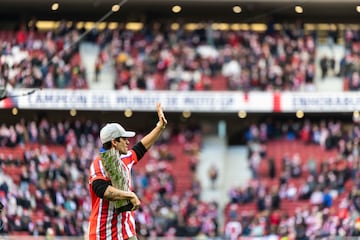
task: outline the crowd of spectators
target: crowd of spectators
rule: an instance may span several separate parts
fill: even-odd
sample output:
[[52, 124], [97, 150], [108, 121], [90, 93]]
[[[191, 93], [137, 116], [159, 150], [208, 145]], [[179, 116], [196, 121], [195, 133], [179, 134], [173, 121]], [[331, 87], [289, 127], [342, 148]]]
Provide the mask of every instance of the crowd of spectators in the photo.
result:
[[[58, 236], [81, 236], [86, 233], [89, 213], [91, 208], [88, 193], [88, 167], [97, 153], [100, 146], [98, 135], [101, 123], [89, 120], [68, 120], [53, 122], [42, 116], [39, 120], [30, 121], [22, 120], [15, 124], [2, 124], [0, 128], [0, 146], [4, 150], [0, 157], [0, 200], [5, 206], [1, 218], [2, 224], [1, 233], [6, 234], [17, 234], [21, 233], [36, 236], [46, 235], [52, 233]], [[200, 147], [201, 139], [197, 127], [177, 126], [173, 125], [166, 129], [161, 138], [150, 151], [145, 159], [133, 171], [134, 189], [142, 201], [142, 206], [136, 213], [139, 235], [154, 238], [168, 236], [195, 236], [200, 232], [209, 236], [215, 236], [219, 234], [218, 223], [218, 206], [216, 202], [207, 203], [200, 201], [199, 196], [202, 187], [194, 182], [190, 189], [181, 192], [177, 191], [176, 181], [172, 167], [178, 156], [174, 156], [166, 149], [172, 144], [181, 146], [182, 152], [181, 161], [185, 161], [187, 155], [190, 159], [195, 156]], [[144, 133], [138, 132], [134, 142], [141, 138]], [[193, 173], [189, 165], [188, 173], [191, 178]]]
[[[226, 79], [228, 90], [292, 90], [314, 90], [316, 38], [313, 34], [305, 34], [300, 24], [294, 30], [284, 24], [282, 31], [257, 32], [245, 30], [233, 31], [216, 30], [205, 24], [204, 28], [193, 31], [185, 30], [183, 24], [176, 30], [165, 24], [146, 25], [141, 31], [130, 31], [122, 24], [116, 29], [94, 30], [78, 43], [80, 35], [85, 31], [63, 21], [56, 30], [44, 32], [22, 25], [14, 31], [3, 31], [0, 35], [1, 50], [0, 57], [0, 85], [6, 85], [10, 88], [89, 88], [89, 80], [79, 54], [79, 45], [82, 40], [99, 44], [101, 51], [94, 70], [98, 74], [106, 61], [113, 61], [117, 73], [113, 89], [176, 90], [214, 90], [213, 83], [219, 76]], [[273, 124], [265, 123], [251, 125], [246, 135], [249, 145], [249, 162], [254, 177], [247, 188], [230, 191], [231, 200], [229, 216], [233, 225], [240, 223], [242, 235], [260, 235], [271, 234], [305, 236], [360, 235], [358, 213], [359, 209], [359, 127], [356, 123], [345, 126], [341, 121], [310, 122]], [[34, 235], [45, 235], [49, 229], [60, 235], [78, 236], [85, 233], [90, 206], [87, 191], [87, 169], [99, 146], [98, 135], [100, 123], [88, 120], [50, 122], [45, 117], [37, 121], [21, 121], [13, 125], [1, 124], [0, 129], [0, 147], [12, 149], [22, 149], [22, 155], [0, 154], [1, 171], [0, 178], [0, 200], [5, 206], [5, 215], [1, 215], [5, 233], [24, 232]], [[219, 233], [217, 219], [218, 203], [204, 203], [199, 200], [200, 186], [195, 183], [189, 191], [179, 196], [176, 192], [176, 185], [168, 159], [161, 158], [163, 151], [172, 140], [170, 131], [152, 151], [146, 166], [134, 172], [136, 190], [145, 201], [137, 215], [140, 233], [149, 237], [177, 235], [196, 235], [201, 232], [213, 237]], [[279, 137], [290, 140], [299, 139], [306, 144], [314, 144], [325, 149], [337, 149], [338, 154], [330, 159], [326, 159], [320, 167], [315, 159], [308, 160], [305, 166], [297, 153], [283, 156], [281, 172], [276, 174], [276, 161], [267, 155], [266, 142]], [[346, 28], [344, 36], [346, 52], [340, 64], [339, 76], [349, 79], [349, 90], [358, 90], [360, 85], [359, 70], [359, 32]], [[296, 201], [309, 200], [311, 207], [302, 209], [289, 216], [281, 212], [281, 203], [284, 199]], [[258, 171], [259, 162], [269, 157], [269, 178], [278, 179], [278, 184], [270, 188], [265, 185]], [[259, 212], [254, 215], [238, 215], [235, 206], [255, 201]], [[353, 183], [353, 189], [334, 212], [332, 206], [334, 198], [344, 195], [344, 185], [350, 179]], [[20, 170], [20, 179], [14, 182], [14, 176], [3, 174], [10, 167]], [[178, 136], [185, 148], [190, 140], [189, 135]], [[305, 178], [298, 187], [291, 184], [291, 179]], [[66, 146], [62, 151], [54, 152], [52, 146]], [[192, 156], [192, 172], [196, 170], [196, 157]]]
[[360, 38], [359, 31], [347, 28], [344, 34], [345, 44], [345, 53], [344, 57], [340, 60], [340, 67], [339, 76], [344, 78], [347, 83], [348, 81], [348, 85], [346, 88], [352, 91], [358, 91], [360, 88], [360, 80], [359, 76], [360, 72]]
[[221, 30], [213, 29], [210, 24], [204, 24], [199, 29], [188, 31], [183, 24], [177, 29], [172, 28], [170, 23], [166, 24], [154, 23], [145, 26], [143, 30], [138, 32], [128, 31], [122, 27], [114, 31], [106, 31], [98, 34], [102, 41], [108, 40], [109, 44], [100, 44], [109, 47], [101, 50], [100, 58], [114, 59], [117, 76], [115, 84], [116, 89], [126, 88], [131, 89], [145, 89], [152, 90], [161, 87], [168, 90], [212, 90], [217, 77], [225, 79], [227, 86], [227, 90], [286, 90], [295, 91], [305, 89], [314, 89], [316, 40], [311, 34], [304, 34], [303, 29], [293, 29], [284, 25], [284, 29], [280, 31], [270, 31], [259, 32], [248, 30]]
[[[238, 30], [219, 30], [212, 28], [210, 23], [204, 23], [196, 30], [185, 30], [185, 24], [179, 24], [179, 28], [173, 28], [171, 23], [159, 23], [145, 24], [142, 30], [136, 31], [126, 29], [126, 24], [121, 24], [115, 29], [93, 29], [84, 35], [85, 29], [78, 29], [75, 21], [72, 25], [63, 20], [56, 29], [43, 32], [35, 28], [22, 24], [14, 31], [2, 31], [0, 35], [1, 49], [1, 64], [0, 85], [7, 83], [9, 87], [74, 88], [78, 89], [89, 88], [89, 81], [95, 81], [86, 77], [93, 71], [96, 81], [101, 81], [99, 76], [105, 63], [112, 63], [115, 70], [114, 89], [175, 90], [217, 90], [216, 81], [225, 81], [226, 88], [220, 90], [241, 90], [245, 91], [256, 90], [266, 91], [281, 90], [300, 91], [298, 90], [312, 91], [316, 90], [315, 83], [316, 71], [321, 69], [315, 64], [317, 40], [316, 34], [304, 30], [303, 24], [283, 24], [281, 30], [276, 30], [269, 24], [266, 31]], [[344, 32], [346, 54], [339, 64], [340, 68], [338, 75], [349, 80], [349, 90], [358, 90], [359, 40], [357, 31], [347, 28]], [[93, 69], [85, 69], [79, 53], [79, 46], [83, 41], [95, 43], [100, 49]]]
[[75, 26], [68, 26], [65, 21], [52, 31], [43, 32], [34, 27], [29, 27], [24, 23], [20, 24], [15, 30], [1, 30], [0, 35], [0, 62], [1, 66], [0, 73], [0, 85], [5, 86], [10, 90], [13, 88], [54, 88], [87, 89], [88, 85], [86, 77], [86, 72], [81, 60], [79, 53], [80, 36], [81, 30], [76, 29]]
[[[266, 175], [259, 173], [257, 168], [253, 169], [254, 174], [251, 181], [246, 186], [233, 188], [229, 193], [230, 201], [228, 205], [227, 216], [229, 224], [240, 223], [236, 228], [242, 236], [262, 236], [273, 234], [280, 236], [289, 236], [295, 239], [311, 239], [315, 237], [354, 236], [359, 236], [360, 230], [358, 223], [360, 219], [359, 196], [359, 175], [360, 171], [359, 147], [360, 129], [358, 124], [337, 120], [323, 120], [317, 121], [304, 120], [296, 122], [290, 121], [280, 124], [266, 122], [259, 124], [253, 124], [248, 127], [246, 135], [249, 145], [249, 168], [254, 168], [254, 162], [266, 161], [268, 166]], [[276, 139], [281, 139], [287, 141], [299, 141], [298, 144], [309, 145], [315, 145], [327, 151], [333, 151], [332, 157], [313, 156], [308, 159], [303, 159], [302, 154], [298, 150], [283, 152], [281, 159], [276, 159], [268, 154], [266, 144]], [[254, 202], [256, 206], [256, 212], [251, 214], [239, 211], [239, 206]], [[282, 209], [282, 202], [298, 202], [298, 208], [291, 211]], [[350, 181], [350, 187], [346, 187]]]
[[[360, 129], [358, 123], [348, 123], [338, 120], [304, 120], [296, 122], [284, 122], [280, 124], [267, 122], [250, 125], [245, 135], [249, 143], [249, 160], [256, 152], [260, 162], [267, 158], [271, 162], [267, 178], [273, 179], [271, 186], [267, 185], [264, 176], [254, 170], [253, 179], [244, 188], [234, 188], [229, 194], [231, 200], [227, 213], [228, 224], [239, 227], [241, 236], [262, 236], [271, 234], [300, 237], [357, 236], [360, 232], [358, 227], [360, 206], [359, 181], [360, 166], [358, 141], [360, 136]], [[16, 233], [23, 232], [33, 235], [44, 235], [53, 230], [56, 235], [79, 236], [86, 232], [90, 204], [87, 192], [88, 178], [87, 169], [99, 146], [98, 134], [100, 123], [89, 120], [82, 120], [50, 122], [46, 117], [35, 121], [21, 121], [12, 125], [3, 124], [0, 128], [0, 146], [14, 154], [0, 154], [1, 177], [0, 182], [0, 200], [6, 207], [2, 219], [4, 233]], [[217, 236], [222, 232], [218, 227], [218, 206], [216, 202], [206, 203], [199, 200], [201, 186], [194, 183], [191, 189], [181, 194], [177, 192], [171, 161], [177, 160], [167, 149], [168, 144], [174, 141], [184, 147], [184, 154], [192, 153], [201, 146], [193, 147], [191, 140], [200, 137], [194, 128], [175, 132], [174, 127], [170, 127], [156, 146], [148, 154], [149, 159], [145, 162], [143, 167], [138, 166], [133, 173], [136, 191], [141, 197], [143, 204], [137, 215], [139, 233], [146, 237], [173, 236], [195, 236], [201, 233], [210, 236]], [[327, 160], [319, 156], [304, 160], [299, 152], [285, 153], [282, 159], [271, 159], [266, 148], [267, 142], [280, 138], [289, 141], [298, 141], [306, 145], [315, 145], [326, 150], [336, 150], [337, 154]], [[283, 212], [281, 206], [284, 201], [299, 201], [308, 203], [293, 212]], [[256, 204], [257, 212], [253, 214], [237, 211], [238, 207], [251, 202]], [[19, 178], [5, 173], [12, 167], [18, 169]], [[344, 187], [348, 181], [352, 181], [351, 192]], [[277, 172], [276, 164], [281, 164], [280, 172]], [[300, 180], [298, 185], [292, 184], [294, 179]], [[196, 162], [189, 170], [196, 168]], [[333, 206], [335, 199], [338, 204]], [[141, 138], [142, 132], [137, 137]]]

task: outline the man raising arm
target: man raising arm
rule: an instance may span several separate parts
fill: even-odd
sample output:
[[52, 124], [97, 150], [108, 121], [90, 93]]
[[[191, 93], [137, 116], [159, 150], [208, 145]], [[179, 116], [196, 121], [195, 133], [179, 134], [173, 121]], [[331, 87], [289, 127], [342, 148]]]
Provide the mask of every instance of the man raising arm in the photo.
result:
[[[89, 240], [116, 239], [137, 239], [135, 225], [134, 210], [138, 209], [141, 203], [136, 194], [132, 192], [131, 171], [133, 165], [137, 164], [147, 151], [157, 140], [167, 125], [167, 121], [163, 112], [161, 104], [157, 103], [157, 109], [158, 121], [155, 127], [129, 150], [128, 148], [130, 143], [128, 138], [135, 136], [135, 132], [127, 131], [118, 123], [107, 123], [100, 131], [100, 139], [103, 145], [99, 155], [95, 158], [90, 167], [89, 188], [92, 201], [92, 209], [89, 221]], [[108, 163], [103, 156], [112, 155], [118, 154], [111, 168], [106, 168]], [[115, 204], [118, 201], [128, 200], [129, 204], [119, 208]], [[115, 188], [115, 179], [118, 179], [124, 185], [124, 189]], [[117, 175], [118, 178], [113, 178], [112, 175]], [[117, 172], [112, 172], [115, 168]]]

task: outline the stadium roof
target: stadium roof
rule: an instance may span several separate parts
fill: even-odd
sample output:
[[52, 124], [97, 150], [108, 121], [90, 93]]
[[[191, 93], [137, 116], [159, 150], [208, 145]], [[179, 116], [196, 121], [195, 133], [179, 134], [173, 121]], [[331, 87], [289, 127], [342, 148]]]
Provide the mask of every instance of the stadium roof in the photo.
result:
[[[272, 16], [276, 20], [292, 20], [300, 17], [308, 21], [319, 22], [355, 22], [359, 17], [356, 7], [360, 2], [352, 0], [242, 0], [167, 0], [128, 0], [123, 6], [121, 10], [111, 16], [111, 20], [124, 20], [139, 21], [157, 19], [159, 20], [172, 18], [176, 19], [180, 18], [185, 20], [189, 19], [202, 21], [203, 20], [209, 20], [229, 22], [254, 22], [263, 21]], [[65, 18], [69, 20], [95, 20], [101, 18], [104, 14], [110, 10], [112, 5], [120, 2], [120, 0], [58, 0], [59, 6], [59, 11], [52, 11], [50, 5], [57, 1], [39, 0], [2, 0], [0, 3], [0, 20], [9, 20], [28, 19], [35, 15], [39, 19], [60, 19]], [[182, 11], [177, 14], [171, 12], [172, 5], [178, 5], [182, 6]], [[303, 14], [295, 13], [294, 9], [295, 5], [301, 5], [304, 10]], [[234, 5], [240, 6], [242, 11], [238, 14], [233, 13], [232, 9]]]

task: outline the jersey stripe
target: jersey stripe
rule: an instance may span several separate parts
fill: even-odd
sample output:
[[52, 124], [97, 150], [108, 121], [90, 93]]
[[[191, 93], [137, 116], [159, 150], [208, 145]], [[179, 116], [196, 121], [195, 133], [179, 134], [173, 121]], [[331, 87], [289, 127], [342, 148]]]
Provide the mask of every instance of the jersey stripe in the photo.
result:
[[[125, 212], [117, 215], [113, 206], [108, 200], [98, 198], [92, 190], [92, 182], [97, 179], [102, 179], [109, 181], [110, 179], [106, 176], [106, 172], [102, 164], [99, 156], [94, 159], [94, 160], [90, 168], [89, 185], [92, 202], [92, 209], [89, 226], [89, 240], [123, 240], [136, 235], [134, 212]], [[131, 169], [138, 161], [136, 154], [132, 149], [126, 154], [120, 156], [121, 160], [121, 164], [126, 173], [128, 179], [129, 189], [132, 189]]]
[[112, 237], [112, 239], [117, 240], [121, 239], [120, 237], [119, 239], [118, 233], [117, 224], [116, 226], [117, 220], [117, 216], [118, 218], [117, 214], [113, 214], [111, 221]]
[[111, 208], [113, 207], [108, 205], [111, 205], [109, 204], [107, 205], [109, 206], [107, 210], [106, 227], [106, 239], [110, 239], [109, 240], [113, 239], [112, 237], [112, 233], [114, 229], [112, 228], [113, 224], [112, 226], [112, 220], [114, 215], [114, 211]]
[[98, 222], [99, 226], [99, 240], [105, 239], [109, 239], [107, 237], [107, 224], [106, 224], [108, 216], [108, 201], [104, 200], [101, 200], [101, 203], [99, 207], [100, 212], [99, 217], [100, 222]]

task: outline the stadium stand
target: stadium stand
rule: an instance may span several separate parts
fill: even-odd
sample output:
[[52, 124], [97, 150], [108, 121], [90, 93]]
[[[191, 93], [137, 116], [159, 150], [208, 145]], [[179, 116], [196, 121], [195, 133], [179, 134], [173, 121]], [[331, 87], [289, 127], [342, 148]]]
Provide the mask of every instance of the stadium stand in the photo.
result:
[[[335, 121], [317, 123], [315, 122], [303, 121], [299, 123], [282, 123], [288, 126], [287, 130], [283, 131], [279, 129], [275, 130], [276, 138], [267, 131], [275, 126], [267, 126], [267, 130], [253, 125], [248, 129], [249, 151], [249, 165], [254, 167], [253, 178], [246, 187], [233, 189], [230, 193], [230, 200], [225, 210], [227, 222], [239, 221], [242, 226], [241, 234], [249, 236], [275, 234], [279, 236], [283, 235], [298, 237], [326, 237], [338, 235], [349, 236], [357, 236], [357, 228], [344, 212], [357, 208], [355, 200], [357, 195], [356, 177], [357, 153], [357, 135], [351, 135], [359, 126]], [[303, 218], [303, 232], [298, 232], [297, 221]], [[257, 164], [251, 162], [257, 154], [261, 156]], [[313, 218], [318, 214], [322, 216], [316, 224]], [[327, 225], [336, 224], [336, 229]], [[312, 130], [308, 130], [308, 126], [313, 126]], [[263, 225], [257, 222], [262, 219]], [[321, 125], [322, 131], [317, 131]], [[273, 219], [275, 213], [277, 221]]]
[[[317, 55], [318, 40], [313, 32], [307, 31], [303, 28], [287, 28], [284, 24], [282, 29], [270, 32], [259, 32], [247, 30], [233, 31], [212, 30], [211, 35], [194, 30], [186, 30], [184, 26], [177, 30], [171, 30], [171, 26], [162, 26], [168, 31], [156, 32], [153, 28], [144, 33], [120, 28], [113, 30], [108, 29], [93, 32], [81, 41], [76, 42], [85, 29], [77, 29], [72, 25], [59, 24], [59, 27], [51, 31], [44, 31], [23, 28], [15, 31], [3, 31], [1, 35], [4, 46], [2, 56], [2, 81], [7, 81], [12, 88], [16, 87], [65, 88], [79, 89], [95, 87], [108, 89], [113, 84], [112, 89], [184, 90], [239, 90], [246, 91], [257, 90], [315, 91], [319, 89], [317, 82], [325, 76], [321, 76], [321, 56]], [[346, 80], [340, 90], [353, 90], [357, 87], [349, 80], [357, 57], [356, 52], [358, 41], [354, 30], [345, 28], [344, 44], [337, 44], [347, 54], [340, 60], [329, 57], [324, 66], [330, 72], [339, 69], [335, 75]], [[27, 66], [32, 70], [26, 75], [19, 73], [23, 66]], [[80, 52], [82, 44], [87, 44], [84, 51]], [[170, 37], [174, 43], [170, 44], [166, 42]]]
[[[12, 89], [16, 88], [81, 89], [140, 90], [144, 92], [154, 90], [191, 91], [210, 91], [315, 92], [323, 90], [354, 91], [359, 90], [359, 27], [338, 23], [338, 32], [329, 32], [319, 37], [317, 29], [308, 30], [305, 24], [279, 24], [276, 30], [269, 23], [261, 32], [252, 29], [228, 30], [212, 29], [210, 23], [198, 23], [199, 29], [188, 30], [185, 23], [173, 28], [170, 22], [145, 25], [142, 31], [134, 31], [122, 25], [115, 29], [93, 29], [81, 42], [76, 41], [87, 29], [77, 27], [75, 22], [58, 21], [58, 27], [45, 31], [22, 25], [18, 30], [0, 30], [1, 56], [0, 85]], [[228, 193], [230, 200], [223, 213], [218, 202], [200, 200], [202, 187], [195, 174], [205, 133], [201, 120], [197, 128], [181, 125], [168, 129], [164, 137], [133, 172], [137, 192], [144, 204], [137, 214], [139, 236], [154, 239], [178, 236], [217, 239], [227, 238], [232, 239], [273, 235], [291, 239], [326, 238], [360, 235], [359, 175], [358, 143], [359, 131], [357, 123], [348, 123], [343, 119], [333, 123], [322, 113], [310, 120], [302, 120], [295, 124], [280, 120], [275, 127], [267, 125], [254, 118], [253, 123], [244, 134], [249, 153], [248, 158], [252, 179], [243, 186], [236, 187]], [[90, 204], [87, 194], [87, 169], [99, 146], [98, 138], [99, 122], [74, 120], [55, 121], [43, 118], [33, 120], [31, 115], [15, 122], [1, 114], [4, 121], [0, 127], [0, 200], [6, 207], [1, 216], [1, 234], [21, 236], [81, 236], [86, 233]], [[219, 212], [225, 216], [224, 226], [219, 221]], [[329, 50], [333, 51], [331, 56], [323, 57]], [[227, 236], [229, 230], [234, 236]]]
[[[86, 231], [87, 219], [90, 201], [86, 196], [89, 164], [99, 146], [97, 138], [97, 123], [88, 121], [84, 123], [79, 121], [71, 122], [51, 122], [45, 119], [38, 121], [24, 122], [16, 125], [2, 126], [1, 137], [1, 169], [2, 173], [1, 190], [1, 199], [7, 209], [6, 214], [2, 219], [7, 219], [2, 232], [18, 235], [45, 235], [47, 229], [51, 229], [59, 236], [82, 236]], [[201, 136], [197, 130], [182, 128], [183, 133], [173, 135], [171, 131], [158, 144], [155, 149], [151, 150], [137, 169], [133, 172], [136, 185], [136, 191], [142, 199], [144, 206], [139, 215], [145, 214], [147, 218], [139, 221], [139, 228], [145, 236], [152, 234], [163, 236], [176, 229], [176, 233], [184, 236], [196, 233], [206, 224], [215, 220], [213, 214], [215, 205], [199, 201], [197, 196], [199, 190], [194, 181], [194, 173], [191, 169], [190, 159], [197, 157], [201, 142]], [[183, 208], [181, 215], [175, 216], [174, 211], [179, 208]], [[187, 227], [188, 221], [197, 222], [191, 228]], [[204, 207], [193, 209], [194, 204]], [[215, 231], [212, 227], [207, 231]], [[182, 171], [173, 171], [180, 168]]]

